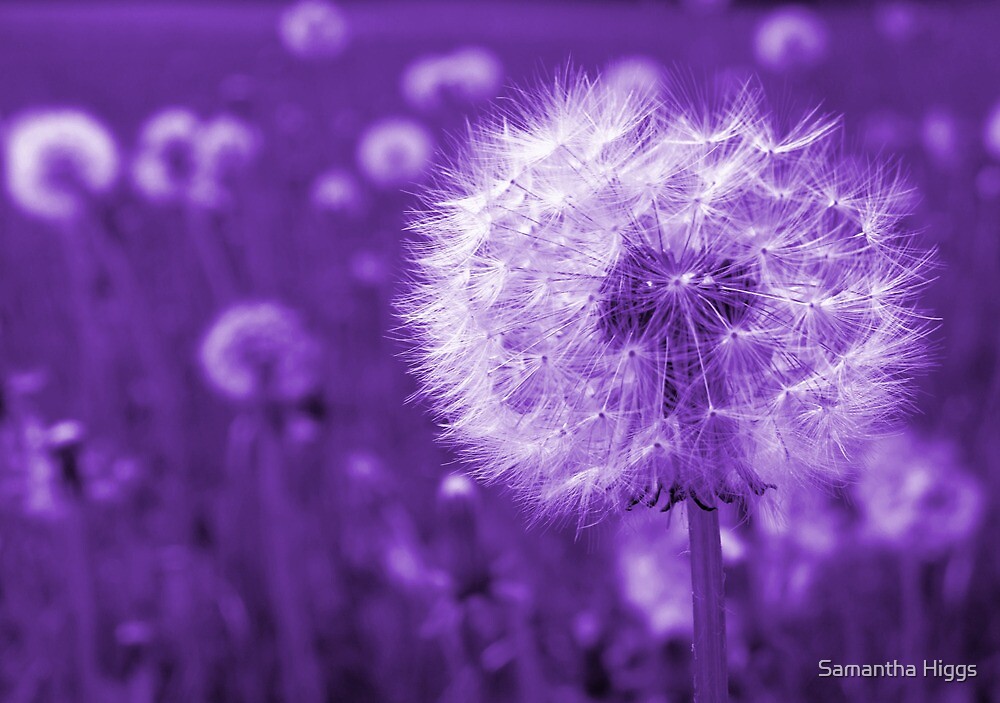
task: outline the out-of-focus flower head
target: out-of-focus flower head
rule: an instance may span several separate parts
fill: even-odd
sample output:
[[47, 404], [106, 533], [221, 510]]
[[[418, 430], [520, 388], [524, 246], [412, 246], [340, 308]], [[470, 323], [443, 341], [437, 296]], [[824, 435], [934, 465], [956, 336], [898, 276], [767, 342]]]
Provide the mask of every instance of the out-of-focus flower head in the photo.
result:
[[905, 43], [916, 37], [926, 28], [927, 18], [921, 8], [914, 3], [906, 0], [878, 4], [875, 9], [875, 25], [880, 34], [892, 42], [899, 44]]
[[300, 0], [285, 8], [280, 15], [278, 27], [280, 38], [287, 51], [294, 56], [301, 59], [328, 59], [340, 55], [347, 46], [349, 39], [349, 25], [342, 9], [336, 5], [325, 0]]
[[664, 106], [608, 90], [586, 79], [569, 79], [537, 96], [525, 93], [521, 108], [473, 131], [469, 147], [445, 172], [414, 225], [415, 281], [399, 307], [418, 335], [412, 355], [425, 392], [479, 477], [513, 488], [542, 517], [619, 508], [638, 495], [714, 501], [750, 498], [771, 486], [839, 476], [854, 446], [881, 432], [904, 406], [909, 373], [925, 364], [922, 342], [928, 328], [913, 301], [926, 279], [929, 257], [901, 225], [908, 191], [889, 171], [863, 168], [839, 152], [836, 124], [814, 115], [782, 131], [755, 90], [743, 87], [710, 105], [689, 104], [676, 96]]
[[930, 110], [924, 115], [921, 125], [921, 140], [925, 151], [932, 162], [942, 168], [951, 168], [961, 161], [963, 147], [962, 130], [956, 117], [949, 109], [937, 107]]
[[232, 201], [234, 181], [242, 174], [258, 155], [261, 145], [260, 135], [251, 125], [236, 117], [223, 114], [204, 121], [185, 107], [171, 107], [154, 114], [141, 128], [137, 152], [132, 165], [133, 183], [139, 193], [151, 201], [161, 204], [182, 201], [203, 207], [222, 207]]
[[132, 165], [133, 184], [140, 193], [151, 201], [161, 203], [172, 202], [186, 198], [195, 169], [195, 148], [201, 125], [197, 115], [184, 107], [171, 107], [162, 110], [150, 117], [141, 128], [138, 143], [138, 149]]
[[911, 118], [891, 110], [883, 109], [871, 113], [864, 119], [861, 129], [862, 142], [866, 150], [879, 154], [887, 152], [900, 152], [913, 147], [918, 137], [918, 128]]
[[8, 464], [0, 473], [0, 500], [30, 516], [45, 519], [57, 519], [64, 514], [68, 501], [85, 500], [105, 504], [114, 503], [127, 496], [141, 475], [139, 464], [131, 457], [117, 457], [106, 447], [89, 440], [82, 422], [67, 420], [46, 427], [35, 418], [25, 418], [17, 427], [17, 433], [12, 442], [10, 435], [4, 438], [4, 457]]
[[194, 151], [195, 169], [192, 177], [190, 198], [197, 204], [208, 207], [217, 207], [231, 204], [235, 182], [259, 154], [261, 144], [260, 135], [252, 126], [243, 120], [230, 115], [219, 115], [205, 122], [199, 129]]
[[401, 80], [401, 89], [404, 97], [411, 106], [418, 110], [429, 111], [451, 106], [472, 104], [495, 97], [500, 89], [504, 74], [503, 64], [495, 53], [485, 47], [464, 47], [448, 54], [424, 56], [412, 62], [403, 73]]
[[5, 141], [6, 187], [13, 201], [28, 214], [48, 221], [64, 221], [74, 219], [84, 212], [87, 199], [108, 193], [114, 186], [119, 175], [120, 161], [118, 146], [108, 128], [93, 115], [77, 109], [55, 109], [29, 113], [17, 118], [6, 130]]
[[315, 209], [323, 212], [354, 217], [359, 216], [365, 208], [364, 196], [360, 185], [352, 173], [343, 169], [332, 168], [318, 175], [313, 181], [310, 193], [310, 200]]
[[628, 56], [614, 60], [607, 65], [601, 81], [608, 89], [620, 92], [624, 95], [632, 94], [644, 99], [655, 99], [663, 92], [667, 75], [662, 64], [654, 59], [646, 56]]
[[883, 439], [872, 448], [867, 460], [868, 468], [862, 480], [854, 489], [864, 517], [864, 532], [875, 541], [898, 549], [932, 558], [971, 538], [981, 523], [984, 506], [983, 485], [965, 470], [954, 446], [943, 440], [924, 440], [911, 431], [901, 435]]
[[429, 131], [421, 123], [405, 118], [393, 117], [383, 119], [371, 125], [362, 136], [358, 144], [356, 156], [358, 167], [368, 180], [380, 188], [389, 189], [416, 182], [422, 177], [430, 163], [434, 147], [433, 139]]
[[267, 400], [288, 403], [299, 401], [315, 391], [319, 382], [321, 354], [319, 342], [310, 332], [297, 312], [276, 301], [238, 303], [225, 310], [213, 323], [200, 344], [200, 361], [204, 377], [211, 387], [222, 395], [237, 401]]
[[775, 9], [758, 24], [754, 40], [754, 48], [757, 61], [762, 67], [775, 72], [785, 72], [805, 70], [815, 67], [826, 58], [829, 42], [828, 31], [822, 18], [810, 9], [796, 4]]
[[983, 130], [983, 143], [988, 154], [995, 159], [1000, 160], [1000, 100], [993, 105], [987, 116]]
[[674, 638], [690, 638], [693, 632], [693, 618], [689, 585], [691, 576], [686, 537], [683, 530], [666, 528], [664, 521], [646, 519], [632, 529], [623, 529], [620, 537], [621, 543], [616, 550], [618, 583], [623, 599], [641, 616], [653, 636], [662, 640]]

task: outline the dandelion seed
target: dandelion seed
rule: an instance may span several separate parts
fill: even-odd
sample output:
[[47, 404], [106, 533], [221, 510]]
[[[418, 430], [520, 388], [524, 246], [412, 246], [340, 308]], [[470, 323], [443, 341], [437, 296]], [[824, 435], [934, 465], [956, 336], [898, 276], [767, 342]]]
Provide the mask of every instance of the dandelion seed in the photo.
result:
[[496, 96], [503, 80], [504, 69], [500, 59], [491, 51], [483, 47], [466, 47], [444, 55], [431, 55], [419, 58], [408, 66], [401, 79], [401, 90], [404, 97], [411, 106], [421, 111], [432, 111], [454, 104], [464, 105], [476, 103]]
[[387, 118], [373, 124], [362, 136], [357, 149], [357, 162], [359, 168], [369, 180], [377, 186], [387, 189], [413, 183], [420, 179], [429, 165], [433, 150], [433, 140], [427, 129], [415, 121], [403, 118]]
[[821, 63], [826, 57], [829, 41], [827, 28], [821, 17], [813, 11], [801, 6], [790, 5], [774, 10], [758, 25], [755, 36], [755, 55], [758, 63], [766, 69], [777, 72], [787, 72], [811, 69]]
[[349, 25], [342, 9], [326, 0], [300, 0], [284, 9], [279, 20], [279, 32], [280, 38], [287, 51], [294, 56], [301, 59], [328, 59], [340, 55], [347, 46], [349, 39]]
[[200, 359], [203, 375], [210, 386], [222, 395], [237, 401], [266, 400], [288, 403], [298, 401], [315, 391], [319, 380], [320, 349], [317, 340], [310, 334], [298, 313], [278, 303], [265, 301], [236, 304], [225, 311], [214, 322], [201, 343]]
[[22, 116], [8, 126], [5, 137], [6, 185], [12, 200], [28, 214], [49, 221], [65, 221], [75, 219], [83, 213], [88, 199], [107, 194], [115, 185], [119, 172], [119, 152], [114, 137], [96, 117], [77, 109], [58, 109], [30, 113]]

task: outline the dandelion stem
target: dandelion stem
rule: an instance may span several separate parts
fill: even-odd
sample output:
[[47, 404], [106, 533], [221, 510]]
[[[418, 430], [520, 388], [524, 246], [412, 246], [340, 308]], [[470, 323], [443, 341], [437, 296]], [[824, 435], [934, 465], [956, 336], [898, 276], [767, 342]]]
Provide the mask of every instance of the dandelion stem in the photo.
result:
[[724, 601], [724, 585], [719, 518], [717, 510], [705, 510], [691, 504], [688, 511], [694, 622], [694, 682], [696, 703], [725, 703], [728, 699]]
[[275, 615], [285, 700], [300, 703], [320, 703], [324, 698], [322, 679], [310, 639], [309, 625], [303, 611], [292, 572], [295, 557], [292, 550], [291, 534], [294, 512], [284, 485], [280, 438], [263, 422], [257, 438], [260, 501], [265, 517], [263, 528], [266, 572]]

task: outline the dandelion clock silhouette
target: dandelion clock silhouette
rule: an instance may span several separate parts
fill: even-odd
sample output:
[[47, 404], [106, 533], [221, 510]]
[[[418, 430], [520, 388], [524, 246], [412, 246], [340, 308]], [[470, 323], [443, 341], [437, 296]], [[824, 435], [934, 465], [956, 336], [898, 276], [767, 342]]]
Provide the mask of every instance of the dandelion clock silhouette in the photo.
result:
[[908, 191], [891, 169], [855, 161], [841, 151], [837, 121], [813, 113], [783, 129], [753, 83], [719, 91], [710, 99], [695, 90], [659, 98], [609, 88], [599, 79], [565, 74], [541, 89], [519, 91], [488, 123], [471, 128], [463, 151], [440, 169], [413, 224], [412, 283], [398, 305], [416, 340], [410, 356], [425, 394], [478, 478], [510, 487], [538, 521], [571, 516], [581, 521], [641, 503], [664, 507], [686, 502], [691, 548], [695, 637], [695, 689], [698, 702], [727, 700], [723, 583], [717, 506], [809, 480], [838, 478], [864, 440], [885, 432], [907, 404], [908, 377], [923, 365], [929, 324], [914, 303], [928, 276], [932, 258], [903, 227]]

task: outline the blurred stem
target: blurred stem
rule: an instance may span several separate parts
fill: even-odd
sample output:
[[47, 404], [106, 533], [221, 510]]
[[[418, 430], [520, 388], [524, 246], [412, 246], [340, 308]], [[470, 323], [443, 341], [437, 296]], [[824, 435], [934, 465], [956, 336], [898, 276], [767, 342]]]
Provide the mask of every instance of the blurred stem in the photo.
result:
[[703, 510], [692, 504], [688, 509], [694, 624], [694, 686], [696, 703], [725, 703], [728, 699], [728, 683], [726, 649], [724, 585], [720, 529], [718, 510]]
[[258, 479], [263, 518], [261, 526], [265, 553], [265, 570], [273, 604], [278, 634], [278, 646], [285, 701], [300, 703], [320, 703], [325, 700], [323, 686], [308, 627], [296, 590], [293, 548], [290, 531], [294, 514], [285, 489], [280, 439], [264, 418], [260, 419], [258, 439]]
[[66, 501], [66, 514], [64, 522], [66, 553], [67, 584], [73, 620], [73, 643], [80, 696], [80, 700], [89, 702], [102, 700], [99, 694], [99, 680], [96, 657], [96, 618], [94, 592], [87, 545], [84, 507], [81, 501], [74, 498]]
[[[902, 621], [901, 632], [904, 657], [904, 663], [917, 665], [918, 672], [922, 670], [922, 663], [927, 653], [924, 650], [926, 639], [922, 589], [922, 569], [920, 560], [909, 555], [904, 555], [900, 562]], [[908, 703], [921, 703], [925, 700], [923, 683], [920, 677], [906, 679]]]
[[220, 232], [211, 226], [212, 220], [211, 213], [189, 207], [186, 212], [188, 236], [192, 243], [201, 268], [214, 302], [218, 305], [231, 303], [236, 298], [237, 288], [232, 267], [227, 263]]

